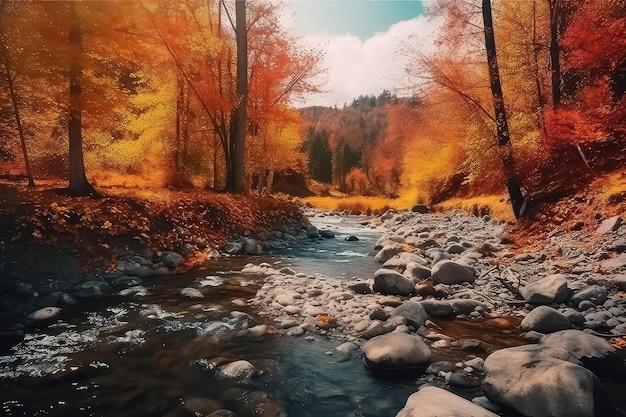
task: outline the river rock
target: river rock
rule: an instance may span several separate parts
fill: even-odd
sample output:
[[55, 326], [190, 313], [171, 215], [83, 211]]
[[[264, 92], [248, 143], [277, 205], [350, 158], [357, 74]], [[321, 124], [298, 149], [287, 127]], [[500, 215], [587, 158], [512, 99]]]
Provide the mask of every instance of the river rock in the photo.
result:
[[425, 367], [430, 358], [431, 354], [429, 349], [419, 336], [396, 332], [392, 332], [384, 335], [375, 337], [367, 342], [363, 347], [363, 360], [366, 367], [375, 370], [395, 370], [412, 369], [421, 367]]
[[316, 226], [310, 225], [306, 227], [306, 230], [307, 238], [312, 239], [316, 239], [320, 237], [320, 235]]
[[283, 306], [288, 306], [293, 305], [295, 304], [295, 300], [293, 296], [289, 294], [280, 294], [276, 296], [275, 301], [279, 304]]
[[444, 300], [429, 299], [418, 302], [420, 303], [428, 315], [434, 317], [447, 317], [451, 316], [455, 314], [455, 310], [453, 306], [449, 302]]
[[582, 301], [590, 301], [597, 305], [601, 305], [606, 301], [608, 294], [607, 288], [597, 285], [592, 285], [577, 292], [573, 295], [570, 301], [574, 306], [578, 306]]
[[372, 320], [378, 320], [383, 321], [387, 320], [388, 316], [388, 314], [380, 307], [376, 307], [370, 312], [369, 317]]
[[346, 342], [334, 348], [333, 355], [337, 362], [345, 362], [351, 359], [352, 352], [356, 350], [358, 347], [357, 345], [351, 342]]
[[229, 254], [230, 255], [241, 255], [244, 253], [245, 249], [245, 245], [243, 241], [241, 240], [235, 240], [233, 241], [229, 241], [225, 244], [223, 249], [225, 253]]
[[577, 326], [581, 326], [583, 325], [585, 321], [585, 317], [583, 314], [576, 310], [572, 308], [566, 308], [561, 311], [573, 324]]
[[400, 306], [403, 302], [398, 296], [390, 295], [379, 297], [377, 301], [381, 306], [396, 307]]
[[244, 248], [243, 252], [247, 255], [261, 255], [263, 252], [261, 244], [256, 240], [252, 238], [247, 237], [243, 239]]
[[431, 271], [432, 273], [432, 279], [436, 282], [447, 284], [457, 284], [463, 282], [468, 282], [473, 283], [476, 279], [476, 272], [474, 268], [449, 260], [443, 260], [434, 265]]
[[423, 326], [428, 316], [422, 305], [416, 302], [411, 301], [403, 303], [401, 306], [396, 307], [390, 315], [404, 317], [407, 321], [407, 323], [416, 329], [418, 329]]
[[322, 238], [327, 239], [333, 239], [335, 236], [334, 232], [333, 232], [330, 230], [324, 229], [326, 230], [319, 230], [319, 234]]
[[601, 234], [605, 234], [616, 231], [619, 229], [622, 224], [623, 220], [620, 216], [615, 216], [610, 218], [603, 221], [598, 228], [597, 232]]
[[53, 323], [58, 320], [61, 314], [61, 309], [57, 307], [44, 307], [32, 313], [28, 317], [33, 325], [47, 325]]
[[438, 387], [430, 386], [425, 386], [409, 397], [404, 407], [399, 412], [395, 417], [443, 417], [452, 416], [475, 417], [497, 417], [498, 415], [491, 412], [457, 395]]
[[378, 336], [382, 335], [384, 332], [384, 328], [383, 323], [379, 320], [374, 320], [370, 322], [370, 323], [364, 332], [363, 331], [362, 337], [366, 339], [371, 339]]
[[481, 388], [488, 398], [496, 403], [513, 409], [519, 413], [529, 417], [597, 417], [611, 415], [609, 403], [601, 385], [592, 372], [580, 366], [578, 361], [563, 349], [537, 345], [526, 345], [499, 350], [489, 355], [485, 361], [486, 377]]
[[137, 286], [140, 286], [142, 283], [142, 279], [138, 277], [134, 276], [122, 276], [112, 281], [113, 287], [119, 290]]
[[109, 292], [111, 288], [106, 282], [102, 281], [87, 281], [77, 286], [74, 290], [74, 296], [81, 298], [99, 298], [103, 296]]
[[392, 269], [405, 269], [409, 263], [416, 263], [422, 265], [427, 265], [428, 261], [419, 255], [414, 253], [406, 252], [402, 252], [396, 255], [395, 255], [389, 259], [383, 264], [383, 268]]
[[194, 288], [187, 287], [182, 289], [181, 288], [180, 294], [182, 297], [192, 299], [197, 299], [204, 298], [204, 295], [199, 290]]
[[421, 214], [425, 214], [430, 212], [430, 210], [426, 205], [422, 204], [416, 204], [412, 206], [411, 211], [415, 213]]
[[390, 244], [384, 246], [375, 256], [375, 261], [381, 263], [385, 263], [395, 255], [402, 252], [402, 246], [398, 244]]
[[414, 283], [403, 275], [393, 270], [383, 268], [376, 271], [374, 275], [374, 279], [373, 290], [382, 294], [395, 295], [408, 295], [412, 293], [414, 289]]
[[183, 264], [184, 260], [184, 259], [181, 255], [176, 252], [172, 251], [163, 251], [162, 254], [162, 259], [164, 264], [169, 268], [175, 268]]
[[351, 241], [359, 241], [359, 238], [356, 236], [352, 235], [347, 237], [346, 236], [345, 241], [353, 242]]
[[539, 306], [531, 311], [521, 322], [521, 326], [525, 331], [533, 330], [542, 333], [550, 333], [571, 328], [572, 324], [568, 318], [557, 310], [547, 306]]
[[406, 266], [406, 268], [403, 273], [403, 275], [410, 279], [411, 279], [415, 282], [419, 282], [423, 280], [428, 279], [431, 275], [431, 270], [428, 268], [416, 262], [409, 262]]
[[358, 294], [370, 294], [372, 293], [371, 284], [368, 282], [356, 282], [348, 285], [348, 289], [349, 289]]
[[544, 336], [541, 341], [541, 345], [565, 350], [582, 363], [585, 367], [602, 374], [610, 374], [616, 371], [623, 370], [624, 366], [615, 349], [605, 340], [601, 338], [583, 331], [575, 330], [563, 330]]
[[286, 417], [287, 415], [285, 411], [277, 401], [269, 397], [268, 393], [261, 391], [245, 392], [243, 395], [236, 399], [233, 409], [237, 416], [281, 417]]
[[219, 369], [215, 375], [220, 379], [224, 379], [239, 384], [246, 384], [250, 382], [253, 377], [257, 374], [257, 369], [249, 362], [245, 360], [237, 360], [221, 367]]
[[567, 276], [564, 274], [553, 274], [529, 284], [520, 289], [520, 293], [528, 303], [538, 305], [545, 305], [555, 303], [561, 303], [567, 299], [569, 292], [567, 285]]
[[183, 406], [191, 415], [198, 416], [204, 416], [212, 414], [218, 410], [222, 409], [223, 405], [219, 401], [211, 399], [206, 398], [192, 397], [186, 397], [183, 401]]
[[471, 313], [477, 309], [486, 309], [486, 306], [482, 303], [476, 300], [468, 299], [457, 298], [456, 298], [446, 300], [450, 304], [451, 304], [456, 314], [463, 314], [467, 315]]
[[464, 370], [459, 370], [452, 373], [447, 380], [450, 385], [459, 387], [468, 388], [479, 387], [481, 384], [481, 379], [477, 376], [471, 374], [471, 373]]

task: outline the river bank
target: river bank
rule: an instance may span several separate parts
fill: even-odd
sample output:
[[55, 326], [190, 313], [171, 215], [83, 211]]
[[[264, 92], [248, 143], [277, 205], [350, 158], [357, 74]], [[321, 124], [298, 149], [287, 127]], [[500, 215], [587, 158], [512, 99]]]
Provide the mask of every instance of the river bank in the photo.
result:
[[[370, 277], [330, 277], [319, 274], [305, 274], [290, 268], [274, 268], [271, 264], [248, 265], [240, 272], [268, 274], [264, 285], [250, 303], [275, 322], [279, 333], [289, 336], [303, 336], [312, 341], [322, 338], [336, 339], [338, 345], [331, 353], [339, 362], [350, 360], [352, 355], [362, 357], [366, 366], [375, 371], [426, 369], [426, 376], [420, 379], [423, 385], [467, 389], [482, 387], [473, 398], [474, 402], [495, 412], [510, 412], [536, 416], [623, 415], [613, 407], [598, 377], [608, 377], [611, 385], [625, 376], [624, 361], [607, 341], [623, 349], [626, 332], [626, 256], [623, 251], [626, 233], [619, 217], [601, 220], [593, 234], [561, 233], [548, 241], [541, 252], [514, 253], [509, 246], [509, 227], [488, 217], [468, 217], [465, 213], [423, 214], [390, 211], [368, 223], [369, 227], [382, 229], [385, 235], [375, 244], [375, 258], [381, 268]], [[482, 328], [500, 328], [501, 338], [513, 338], [510, 349], [493, 348], [488, 338], [468, 339], [445, 333], [446, 324], [451, 319], [477, 321]], [[401, 415], [412, 416], [414, 405], [433, 402], [432, 396], [443, 398], [437, 409], [467, 415], [488, 415], [486, 411], [456, 400], [443, 392], [427, 392], [409, 401]], [[431, 357], [450, 350], [460, 352], [449, 356], [454, 361], [432, 362]], [[626, 386], [618, 384], [611, 401], [618, 401], [626, 392]], [[549, 368], [560, 367], [555, 377], [545, 378]], [[309, 213], [313, 222], [329, 214]], [[566, 398], [583, 398], [573, 407]], [[575, 388], [562, 386], [561, 380], [570, 381]]]
[[142, 284], [155, 276], [170, 276], [204, 266], [223, 255], [261, 254], [269, 248], [280, 247], [305, 238], [307, 222], [297, 204], [282, 200], [249, 196], [235, 196], [198, 191], [193, 193], [165, 190], [155, 194], [111, 195], [96, 199], [66, 197], [54, 190], [30, 190], [0, 183], [0, 291], [0, 352], [5, 352], [21, 341], [28, 330], [52, 323], [61, 315], [63, 309], [84, 300], [88, 301], [112, 294], [125, 295], [143, 291]]
[[[603, 401], [605, 393], [615, 401], [626, 388], [607, 376], [615, 391], [607, 393], [586, 370], [590, 358], [614, 366], [615, 351], [602, 338], [582, 339], [583, 330], [604, 334], [616, 343], [624, 321], [624, 301], [620, 289], [624, 274], [623, 243], [626, 231], [617, 218], [598, 226], [592, 235], [555, 234], [541, 251], [522, 253], [511, 245], [510, 226], [487, 217], [473, 217], [460, 212], [426, 214], [390, 211], [377, 218], [351, 218], [333, 213], [308, 211], [312, 226], [297, 222], [282, 230], [236, 237], [208, 254], [221, 257], [209, 263], [220, 271], [172, 276], [178, 266], [167, 267], [165, 257], [181, 258], [164, 251], [143, 257], [131, 248], [116, 258], [115, 269], [89, 280], [109, 285], [103, 294], [116, 294], [115, 298], [86, 294], [85, 302], [58, 312], [44, 307], [44, 312], [53, 313], [35, 327], [43, 335], [76, 325], [63, 322], [64, 315], [73, 317], [85, 307], [99, 318], [90, 318], [82, 335], [71, 337], [105, 345], [106, 351], [123, 344], [122, 351], [160, 357], [159, 364], [165, 370], [178, 354], [186, 359], [177, 368], [202, 368], [202, 380], [222, 386], [225, 380], [241, 391], [225, 393], [199, 390], [191, 383], [158, 401], [157, 412], [132, 410], [140, 415], [165, 415], [164, 410], [173, 409], [171, 415], [188, 415], [188, 409], [175, 396], [197, 394], [190, 403], [198, 405], [217, 400], [224, 407], [239, 410], [237, 415], [255, 415], [252, 406], [262, 404], [268, 415], [283, 415], [285, 410], [299, 410], [290, 415], [310, 415], [290, 404], [295, 400], [287, 394], [274, 393], [262, 387], [285, 371], [279, 356], [271, 366], [255, 355], [241, 353], [243, 345], [269, 356], [278, 349], [285, 358], [291, 355], [286, 346], [303, 349], [302, 343], [311, 344], [310, 353], [326, 350], [329, 369], [404, 370], [412, 377], [402, 390], [403, 401], [422, 384], [433, 385], [462, 394], [501, 415], [513, 416], [521, 406], [510, 404], [506, 398], [492, 403], [485, 398], [498, 399], [499, 387], [509, 387], [511, 380], [493, 382], [493, 375], [506, 374], [537, 384], [554, 364], [567, 368], [557, 377], [580, 382], [585, 389], [569, 394], [583, 397], [584, 414]], [[395, 415], [401, 406], [385, 406], [377, 392], [383, 380], [374, 379], [355, 394], [333, 385], [321, 400], [317, 395], [306, 406], [319, 411], [312, 403], [323, 401], [343, 411], [364, 395], [372, 396], [369, 407], [379, 415]], [[51, 359], [52, 367], [69, 380], [84, 378], [85, 362], [72, 372]], [[434, 397], [470, 413], [469, 406], [440, 392], [425, 392]], [[532, 400], [537, 404], [557, 403], [554, 386], [541, 386], [547, 395]], [[151, 338], [163, 332], [172, 350], [164, 353]], [[557, 334], [568, 342], [557, 348], [554, 340], [545, 340], [539, 332]], [[167, 270], [168, 275], [138, 276], [144, 268]], [[535, 374], [516, 375], [529, 362], [538, 363]], [[161, 323], [156, 329], [133, 328], [146, 320]], [[102, 323], [111, 324], [95, 336], [88, 329]], [[329, 377], [310, 370], [317, 384]], [[609, 409], [598, 409], [587, 415], [611, 415]], [[581, 352], [569, 352], [568, 347], [592, 346]], [[572, 415], [569, 409], [556, 409], [556, 415]], [[229, 256], [229, 252], [255, 254], [250, 257]], [[358, 225], [347, 234], [344, 226], [346, 222]], [[106, 410], [117, 405], [99, 398]], [[27, 342], [48, 341], [34, 334]], [[527, 344], [525, 348], [507, 352], [507, 348]], [[247, 401], [250, 408], [238, 406], [238, 400]], [[112, 363], [107, 355], [96, 363]], [[527, 321], [534, 310], [543, 314]], [[400, 351], [397, 347], [409, 344], [409, 351]], [[300, 356], [291, 365], [298, 371]], [[342, 392], [339, 401], [333, 395], [338, 389]], [[102, 379], [111, 386], [112, 375]], [[505, 352], [505, 360], [498, 359], [498, 352]], [[360, 415], [371, 415], [360, 406]], [[76, 341], [78, 352], [86, 348]], [[529, 398], [521, 396], [522, 407]], [[260, 342], [268, 348], [253, 347]], [[61, 318], [47, 330], [45, 326]], [[286, 255], [293, 249], [297, 256]]]

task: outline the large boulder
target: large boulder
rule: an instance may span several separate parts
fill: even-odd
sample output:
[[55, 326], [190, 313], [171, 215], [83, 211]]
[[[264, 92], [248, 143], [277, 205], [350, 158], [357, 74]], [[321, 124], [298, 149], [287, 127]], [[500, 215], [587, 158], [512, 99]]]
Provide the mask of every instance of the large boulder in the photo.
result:
[[373, 370], [405, 370], [425, 367], [431, 356], [429, 348], [422, 340], [419, 336], [396, 332], [392, 332], [387, 334], [375, 337], [366, 342], [363, 348], [363, 359], [365, 366]]
[[473, 283], [476, 279], [476, 273], [475, 269], [469, 266], [449, 260], [443, 260], [434, 265], [431, 271], [432, 275], [432, 279], [436, 282], [446, 284], [456, 284], [464, 282], [468, 282]]
[[422, 305], [416, 302], [408, 301], [397, 307], [392, 311], [391, 316], [397, 316], [404, 317], [407, 321], [407, 323], [416, 329], [418, 329], [423, 326], [428, 316]]
[[388, 269], [383, 268], [376, 271], [374, 275], [374, 283], [372, 288], [375, 292], [379, 292], [383, 294], [396, 295], [408, 295], [412, 293], [414, 289], [414, 284], [412, 280], [410, 280], [398, 272]]
[[624, 364], [617, 354], [615, 349], [605, 340], [601, 338], [585, 332], [577, 330], [563, 330], [544, 336], [541, 341], [541, 345], [556, 348], [560, 348], [565, 350], [582, 363], [586, 367], [598, 374], [610, 374], [617, 371], [623, 370]]
[[493, 353], [485, 360], [486, 377], [482, 385], [482, 390], [488, 398], [498, 404], [510, 408], [527, 417], [591, 417], [612, 416], [612, 410], [608, 398], [599, 381], [592, 372], [586, 369], [565, 350], [548, 346], [534, 345], [526, 345], [500, 350]]
[[557, 303], [561, 303], [566, 300], [569, 294], [569, 290], [567, 286], [567, 276], [564, 274], [554, 274], [529, 284], [528, 284], [520, 290], [521, 294], [528, 303], [537, 305]]
[[396, 417], [437, 417], [452, 416], [475, 417], [497, 417], [497, 415], [461, 397], [443, 389], [432, 386], [425, 386], [409, 397], [404, 408], [400, 410]]
[[546, 306], [539, 306], [531, 311], [521, 322], [521, 327], [527, 331], [533, 330], [542, 333], [549, 333], [572, 328], [572, 323], [565, 315], [550, 307]]

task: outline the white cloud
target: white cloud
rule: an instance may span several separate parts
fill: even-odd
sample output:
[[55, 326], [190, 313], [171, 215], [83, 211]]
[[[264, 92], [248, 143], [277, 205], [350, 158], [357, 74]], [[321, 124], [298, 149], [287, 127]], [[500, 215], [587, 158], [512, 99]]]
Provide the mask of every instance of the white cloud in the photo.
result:
[[352, 100], [360, 95], [378, 95], [385, 89], [401, 94], [401, 89], [408, 86], [404, 70], [411, 57], [401, 51], [408, 45], [414, 49], [426, 54], [433, 51], [435, 38], [440, 26], [438, 22], [420, 16], [411, 20], [399, 22], [391, 26], [389, 30], [362, 41], [357, 37], [349, 35], [305, 35], [302, 40], [306, 44], [317, 47], [326, 52], [325, 66], [328, 70], [323, 78], [326, 82], [324, 88], [327, 92], [313, 95], [300, 105], [343, 106], [344, 102], [350, 104]]

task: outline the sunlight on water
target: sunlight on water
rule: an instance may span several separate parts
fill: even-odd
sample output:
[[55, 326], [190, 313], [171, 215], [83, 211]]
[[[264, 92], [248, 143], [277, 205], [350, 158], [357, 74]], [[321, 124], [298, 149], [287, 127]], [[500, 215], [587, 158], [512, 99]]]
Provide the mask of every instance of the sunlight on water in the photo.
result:
[[345, 251], [337, 253], [338, 256], [359, 257], [365, 257], [368, 255], [366, 254], [360, 253], [347, 250], [349, 251]]
[[224, 283], [224, 279], [217, 276], [205, 276], [207, 277], [203, 278], [196, 280], [196, 281], [200, 287], [210, 286], [215, 287], [222, 285]]
[[139, 313], [144, 316], [150, 319], [157, 319], [176, 318], [180, 318], [185, 315], [181, 313], [175, 313], [169, 312], [165, 310], [159, 305], [154, 304], [152, 305], [144, 305], [144, 309]]

